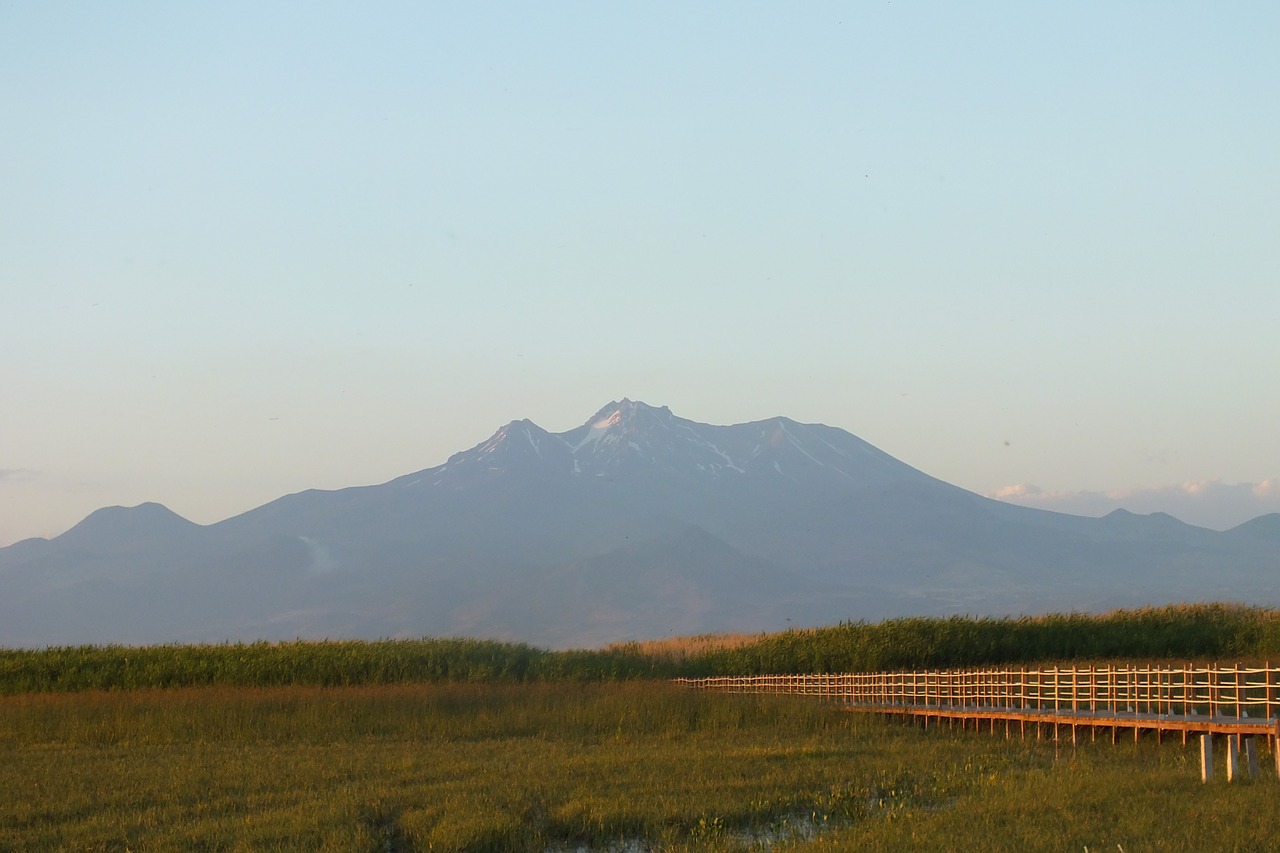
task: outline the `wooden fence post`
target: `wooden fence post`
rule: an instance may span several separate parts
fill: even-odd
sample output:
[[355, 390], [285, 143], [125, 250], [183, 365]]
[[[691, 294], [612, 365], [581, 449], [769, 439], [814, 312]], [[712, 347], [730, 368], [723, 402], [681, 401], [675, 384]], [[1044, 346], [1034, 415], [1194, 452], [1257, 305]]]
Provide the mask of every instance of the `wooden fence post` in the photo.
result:
[[1256, 744], [1256, 738], [1252, 735], [1243, 737], [1246, 770], [1250, 778], [1257, 778], [1258, 774], [1258, 768]]
[[1240, 670], [1244, 669], [1244, 664], [1237, 661], [1235, 663], [1235, 678], [1231, 679], [1235, 684], [1235, 719], [1238, 720], [1243, 716], [1244, 710], [1244, 694], [1242, 688], [1240, 688]]
[[1206, 783], [1212, 780], [1213, 772], [1212, 734], [1206, 733], [1201, 735], [1200, 740], [1200, 761], [1202, 782]]
[[1271, 743], [1273, 758], [1276, 768], [1277, 776], [1280, 777], [1280, 719], [1275, 722], [1275, 729], [1270, 739]]
[[1272, 718], [1273, 671], [1270, 662], [1268, 661], [1264, 663], [1264, 716], [1268, 719]]
[[1227, 766], [1226, 775], [1229, 782], [1234, 781], [1240, 776], [1239, 757], [1239, 736], [1230, 733], [1226, 738], [1227, 742]]

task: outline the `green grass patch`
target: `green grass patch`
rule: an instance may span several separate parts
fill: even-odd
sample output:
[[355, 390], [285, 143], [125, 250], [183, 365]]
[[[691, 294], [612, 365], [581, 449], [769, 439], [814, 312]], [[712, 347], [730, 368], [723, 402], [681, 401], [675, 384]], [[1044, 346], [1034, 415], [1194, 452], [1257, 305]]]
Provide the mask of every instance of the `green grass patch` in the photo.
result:
[[1067, 746], [935, 729], [928, 732], [796, 697], [722, 696], [640, 681], [620, 684], [430, 685], [339, 687], [210, 688], [22, 695], [0, 699], [0, 851], [153, 851], [186, 850], [497, 851], [598, 850], [638, 841], [648, 849], [726, 851], [764, 848], [843, 850], [977, 849], [990, 850], [1267, 850], [1280, 809], [1280, 785], [1269, 778], [1250, 783], [1200, 785], [1191, 748], [1142, 744]]

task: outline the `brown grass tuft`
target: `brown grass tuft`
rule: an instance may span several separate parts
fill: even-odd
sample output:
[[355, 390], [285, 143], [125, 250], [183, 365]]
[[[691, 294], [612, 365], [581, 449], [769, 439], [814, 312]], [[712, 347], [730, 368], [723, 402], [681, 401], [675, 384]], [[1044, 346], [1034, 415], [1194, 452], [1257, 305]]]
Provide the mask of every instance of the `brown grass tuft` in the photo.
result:
[[735, 633], [715, 634], [711, 633], [680, 637], [674, 637], [642, 641], [633, 641], [608, 645], [602, 650], [606, 653], [637, 654], [672, 662], [679, 662], [711, 652], [738, 648], [750, 645], [772, 635], [762, 632], [757, 634]]

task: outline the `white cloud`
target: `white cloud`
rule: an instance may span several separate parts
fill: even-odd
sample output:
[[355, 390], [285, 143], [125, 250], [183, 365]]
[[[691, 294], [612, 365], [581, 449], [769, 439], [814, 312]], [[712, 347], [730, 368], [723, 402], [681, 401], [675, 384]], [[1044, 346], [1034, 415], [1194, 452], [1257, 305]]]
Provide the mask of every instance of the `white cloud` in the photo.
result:
[[1031, 484], [1014, 484], [991, 491], [986, 496], [1025, 506], [1085, 516], [1101, 516], [1119, 508], [1141, 514], [1164, 512], [1190, 524], [1222, 530], [1228, 529], [1261, 515], [1280, 511], [1280, 481], [1270, 478], [1257, 483], [1226, 484], [1218, 480], [1191, 481], [1173, 485], [1100, 491], [1048, 491]]
[[1018, 484], [1003, 487], [989, 494], [988, 496], [1004, 500], [1011, 500], [1016, 502], [1020, 499], [1029, 499], [1033, 500], [1043, 494], [1043, 490], [1033, 484]]

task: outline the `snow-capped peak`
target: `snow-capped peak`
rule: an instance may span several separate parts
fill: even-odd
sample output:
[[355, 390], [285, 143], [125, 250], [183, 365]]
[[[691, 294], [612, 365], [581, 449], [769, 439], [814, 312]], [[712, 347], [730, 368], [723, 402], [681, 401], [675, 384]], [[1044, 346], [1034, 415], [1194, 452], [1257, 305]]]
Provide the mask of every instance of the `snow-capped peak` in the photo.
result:
[[625, 397], [619, 401], [614, 401], [601, 408], [587, 423], [593, 428], [606, 428], [619, 425], [629, 428], [640, 426], [640, 421], [648, 422], [667, 422], [673, 417], [668, 406], [655, 407], [639, 401], [633, 401]]
[[[509, 470], [512, 466], [525, 467], [532, 464], [553, 469], [564, 461], [569, 449], [559, 436], [549, 433], [528, 419], [512, 421], [497, 430], [490, 438], [470, 449], [452, 455], [430, 482], [439, 482], [438, 475], [448, 471], [482, 471], [495, 473]], [[408, 486], [422, 482], [422, 478], [415, 478]]]
[[592, 424], [592, 430], [602, 430], [618, 424], [622, 422], [622, 415], [621, 410], [615, 410], [612, 414]]
[[[745, 477], [768, 480], [779, 478], [796, 482], [843, 481], [844, 487], [867, 485], [919, 474], [842, 430], [780, 418], [728, 426], [715, 426], [678, 418], [666, 406], [658, 407], [625, 398], [609, 403], [579, 427], [560, 433], [550, 433], [528, 420], [511, 421], [489, 439], [464, 453], [455, 454], [441, 469], [491, 476], [522, 471], [544, 476], [591, 477], [672, 476], [685, 481], [710, 481]], [[438, 483], [442, 470], [429, 481]]]

